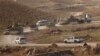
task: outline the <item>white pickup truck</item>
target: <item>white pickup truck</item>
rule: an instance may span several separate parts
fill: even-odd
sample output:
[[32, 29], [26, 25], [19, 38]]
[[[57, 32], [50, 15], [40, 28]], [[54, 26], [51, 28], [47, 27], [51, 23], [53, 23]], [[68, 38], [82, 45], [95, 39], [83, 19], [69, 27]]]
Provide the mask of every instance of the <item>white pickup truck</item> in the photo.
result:
[[65, 43], [79, 43], [83, 42], [83, 39], [78, 37], [72, 36], [70, 36], [65, 39], [64, 40]]
[[22, 37], [18, 37], [17, 39], [16, 37], [15, 43], [18, 44], [25, 44], [26, 42], [26, 38]]

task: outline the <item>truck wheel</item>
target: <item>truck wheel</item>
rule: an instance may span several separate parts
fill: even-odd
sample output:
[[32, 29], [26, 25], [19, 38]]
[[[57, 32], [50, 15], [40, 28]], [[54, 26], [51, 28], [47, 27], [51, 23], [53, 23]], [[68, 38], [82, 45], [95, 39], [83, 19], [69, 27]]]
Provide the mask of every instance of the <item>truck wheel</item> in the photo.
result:
[[67, 41], [63, 41], [66, 43], [67, 43]]
[[74, 42], [77, 43], [79, 42], [75, 40]]
[[82, 41], [79, 41], [80, 44]]

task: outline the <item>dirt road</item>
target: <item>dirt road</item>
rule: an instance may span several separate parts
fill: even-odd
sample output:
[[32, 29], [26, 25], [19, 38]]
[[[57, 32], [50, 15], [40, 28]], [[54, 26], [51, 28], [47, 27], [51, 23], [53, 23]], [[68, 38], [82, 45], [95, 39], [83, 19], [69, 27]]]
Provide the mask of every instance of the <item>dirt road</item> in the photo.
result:
[[[41, 47], [47, 47], [53, 44], [38, 44], [32, 43], [29, 43], [25, 44], [13, 44], [9, 46], [28, 46]], [[55, 43], [60, 47], [72, 47], [83, 46], [84, 43]], [[100, 44], [100, 42], [88, 42], [87, 44], [93, 47], [96, 47], [97, 43]]]
[[[21, 37], [23, 36], [15, 35], [2, 35], [4, 36], [0, 36], [2, 38], [0, 42], [0, 46], [8, 45], [15, 46], [42, 46], [46, 47], [52, 45], [50, 44], [36, 44], [32, 43], [22, 44], [18, 45], [20, 44], [15, 44], [15, 40], [17, 37]], [[79, 46], [83, 46], [84, 43], [55, 43], [59, 46], [64, 47], [72, 47]], [[85, 26], [88, 25], [92, 24], [93, 25], [94, 24], [99, 25], [100, 23], [100, 21], [94, 21], [90, 23], [86, 23]], [[100, 42], [89, 42], [87, 43], [93, 47], [95, 47], [97, 43], [100, 43]], [[70, 26], [71, 26], [71, 25], [70, 24]], [[75, 24], [75, 26], [76, 26], [76, 25]]]
[[[39, 46], [43, 47], [47, 47], [53, 44], [49, 43], [51, 44], [41, 44], [31, 43], [29, 42], [25, 44], [16, 44], [14, 40], [18, 37], [20, 36], [12, 35], [5, 35], [7, 36], [2, 36], [3, 38], [1, 42], [0, 40], [0, 46], [6, 46], [4, 45], [13, 46], [36, 46], [41, 47]], [[63, 47], [70, 47], [83, 46], [84, 43], [56, 43], [58, 46]], [[93, 47], [94, 47], [98, 44], [96, 43], [100, 44], [100, 42], [87, 42], [87, 44], [92, 46]]]

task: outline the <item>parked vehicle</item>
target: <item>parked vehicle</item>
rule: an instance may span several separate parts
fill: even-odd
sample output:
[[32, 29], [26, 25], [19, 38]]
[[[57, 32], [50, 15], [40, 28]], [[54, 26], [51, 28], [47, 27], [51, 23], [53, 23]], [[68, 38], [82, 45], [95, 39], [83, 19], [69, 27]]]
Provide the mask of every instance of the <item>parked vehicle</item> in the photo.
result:
[[74, 16], [70, 16], [70, 18], [68, 18], [67, 23], [67, 24], [74, 23], [72, 22], [77, 23], [91, 23], [92, 22], [91, 17], [87, 14], [86, 13], [85, 17], [81, 18], [78, 18]]
[[83, 42], [83, 39], [79, 37], [73, 36], [68, 36], [65, 40], [64, 38], [64, 42], [67, 43], [79, 43]]
[[24, 37], [18, 37], [17, 39], [16, 37], [15, 43], [18, 44], [25, 44], [26, 42], [26, 38]]

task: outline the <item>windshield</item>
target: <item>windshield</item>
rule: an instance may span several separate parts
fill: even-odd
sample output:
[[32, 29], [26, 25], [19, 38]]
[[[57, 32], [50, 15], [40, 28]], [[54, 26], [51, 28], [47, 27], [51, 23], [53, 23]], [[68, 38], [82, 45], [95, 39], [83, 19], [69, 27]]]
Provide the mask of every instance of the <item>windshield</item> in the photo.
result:
[[67, 39], [74, 39], [72, 37], [68, 37]]
[[20, 38], [20, 40], [25, 40], [27, 38]]
[[75, 37], [75, 39], [80, 39], [80, 37]]

